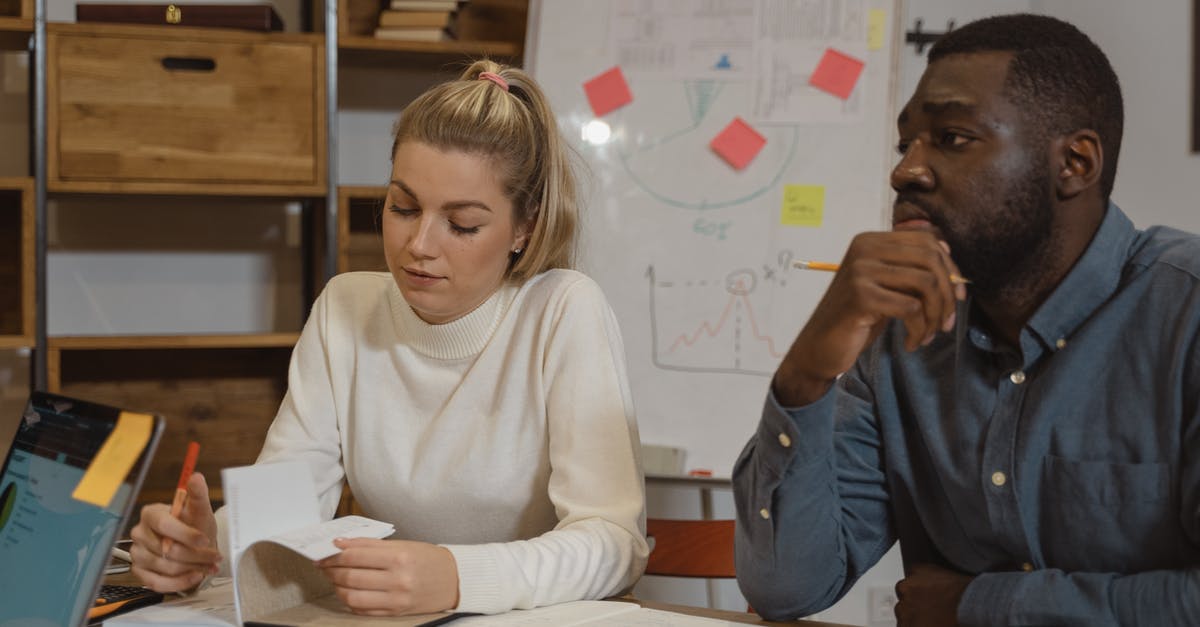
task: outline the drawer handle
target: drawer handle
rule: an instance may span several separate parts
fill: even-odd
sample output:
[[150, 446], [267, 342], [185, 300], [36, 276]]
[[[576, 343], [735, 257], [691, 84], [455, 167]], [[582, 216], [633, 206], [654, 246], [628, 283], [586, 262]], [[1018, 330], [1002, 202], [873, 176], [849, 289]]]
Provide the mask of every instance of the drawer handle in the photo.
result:
[[168, 70], [196, 71], [201, 72], [209, 72], [215, 70], [216, 66], [215, 60], [210, 58], [196, 57], [165, 57], [161, 59], [162, 66]]

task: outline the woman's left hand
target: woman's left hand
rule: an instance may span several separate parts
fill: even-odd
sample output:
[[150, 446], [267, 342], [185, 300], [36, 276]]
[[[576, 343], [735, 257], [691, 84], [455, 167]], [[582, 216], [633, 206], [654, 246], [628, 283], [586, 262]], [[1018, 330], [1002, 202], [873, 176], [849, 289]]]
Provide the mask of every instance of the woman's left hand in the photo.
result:
[[432, 613], [454, 609], [458, 604], [458, 574], [455, 560], [449, 550], [441, 546], [419, 542], [358, 538], [354, 539], [338, 539], [333, 542], [343, 552], [316, 562], [334, 585], [337, 596], [356, 614], [379, 616]]

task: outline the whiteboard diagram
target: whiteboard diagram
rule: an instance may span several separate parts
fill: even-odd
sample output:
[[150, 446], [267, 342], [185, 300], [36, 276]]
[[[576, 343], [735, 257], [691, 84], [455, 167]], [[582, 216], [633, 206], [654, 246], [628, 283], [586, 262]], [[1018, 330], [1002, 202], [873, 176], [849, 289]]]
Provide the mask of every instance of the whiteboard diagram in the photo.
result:
[[[578, 268], [596, 280], [613, 307], [621, 332], [642, 441], [685, 448], [689, 465], [727, 473], [743, 443], [754, 431], [771, 376], [827, 287], [831, 274], [790, 269], [792, 258], [837, 262], [855, 233], [885, 228], [890, 198], [886, 176], [894, 160], [895, 117], [890, 108], [897, 25], [894, 0], [547, 0], [535, 3], [525, 63], [548, 94], [562, 133], [580, 159], [581, 243]], [[846, 98], [836, 96], [811, 85], [818, 63], [830, 48], [863, 61], [862, 73]], [[736, 118], [766, 140], [751, 161], [733, 168], [710, 145]], [[586, 83], [619, 67], [632, 100], [600, 114], [589, 105]]]
[[649, 196], [670, 207], [699, 210], [721, 209], [750, 202], [777, 188], [797, 153], [800, 134], [796, 124], [761, 125], [756, 129], [767, 138], [767, 148], [734, 182], [729, 179], [727, 165], [718, 161], [699, 163], [691, 168], [665, 172], [661, 164], [694, 162], [694, 155], [708, 153], [708, 142], [749, 105], [749, 97], [733, 83], [712, 79], [664, 82], [648, 81], [644, 84], [635, 78], [635, 85], [653, 106], [632, 106], [623, 116], [623, 127], [641, 129], [637, 134], [619, 134], [614, 148], [617, 159], [631, 181]]
[[777, 254], [778, 264], [739, 268], [719, 277], [678, 279], [659, 276], [653, 264], [646, 269], [650, 322], [654, 364], [659, 368], [669, 370], [771, 376], [784, 355], [794, 333], [794, 318], [786, 315], [783, 329], [776, 321], [780, 309], [778, 303], [787, 297], [775, 291], [786, 288], [792, 257], [790, 250]]

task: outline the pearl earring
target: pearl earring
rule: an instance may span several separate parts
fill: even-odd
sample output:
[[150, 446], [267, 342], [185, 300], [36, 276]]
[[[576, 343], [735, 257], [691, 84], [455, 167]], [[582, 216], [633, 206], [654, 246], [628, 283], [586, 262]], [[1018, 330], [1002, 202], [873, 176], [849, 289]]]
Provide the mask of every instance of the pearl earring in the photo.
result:
[[515, 249], [511, 252], [515, 255], [520, 255], [523, 250], [523, 248], [517, 248], [518, 249]]

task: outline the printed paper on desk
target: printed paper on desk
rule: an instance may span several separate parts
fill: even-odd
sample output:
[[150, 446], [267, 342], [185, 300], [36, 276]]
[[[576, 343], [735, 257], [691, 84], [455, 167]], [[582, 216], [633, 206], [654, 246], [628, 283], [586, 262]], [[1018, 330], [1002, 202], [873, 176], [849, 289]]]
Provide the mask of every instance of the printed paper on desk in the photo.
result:
[[618, 601], [575, 601], [527, 610], [516, 610], [503, 614], [463, 618], [453, 622], [454, 627], [718, 627], [724, 626], [737, 627], [737, 623], [645, 608], [634, 603]]
[[259, 619], [278, 611], [315, 601], [333, 594], [333, 586], [312, 562], [338, 552], [331, 542], [335, 537], [361, 537], [382, 538], [391, 535], [395, 529], [389, 524], [356, 516], [321, 522], [316, 492], [308, 466], [300, 461], [275, 464], [264, 464], [223, 470], [222, 477], [228, 509], [228, 532], [233, 574], [235, 610], [238, 622]]
[[144, 627], [150, 625], [167, 625], [177, 627], [232, 627], [237, 625], [234, 606], [233, 587], [229, 578], [215, 578], [208, 587], [193, 594], [170, 600], [104, 620], [104, 627]]

